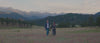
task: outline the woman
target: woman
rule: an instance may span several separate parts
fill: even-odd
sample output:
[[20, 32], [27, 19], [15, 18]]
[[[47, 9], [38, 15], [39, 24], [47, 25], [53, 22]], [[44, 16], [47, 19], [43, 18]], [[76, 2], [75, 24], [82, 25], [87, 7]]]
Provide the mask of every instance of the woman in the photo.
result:
[[52, 27], [51, 25], [52, 31], [52, 33], [55, 37], [56, 33], [56, 26], [54, 21]]

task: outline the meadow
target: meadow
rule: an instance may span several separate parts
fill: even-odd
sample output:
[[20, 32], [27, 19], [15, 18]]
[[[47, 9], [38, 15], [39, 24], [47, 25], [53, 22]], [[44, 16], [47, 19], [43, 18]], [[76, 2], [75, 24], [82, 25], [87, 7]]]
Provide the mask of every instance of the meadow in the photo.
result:
[[22, 28], [18, 29], [20, 28], [13, 29], [15, 28], [9, 29], [0, 29], [0, 43], [100, 43], [100, 27], [85, 27], [71, 28], [56, 28], [57, 33], [55, 37], [54, 35], [53, 37], [52, 32], [51, 30], [49, 36], [46, 36], [46, 32], [44, 28], [43, 27], [35, 26], [31, 28], [24, 28], [26, 29]]

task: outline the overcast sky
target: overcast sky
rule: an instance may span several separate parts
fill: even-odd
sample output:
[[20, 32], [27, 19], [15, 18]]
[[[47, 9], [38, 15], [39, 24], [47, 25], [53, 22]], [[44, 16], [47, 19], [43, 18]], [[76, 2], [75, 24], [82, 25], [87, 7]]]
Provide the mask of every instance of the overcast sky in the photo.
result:
[[100, 11], [100, 0], [0, 0], [0, 7], [10, 7], [21, 10], [26, 11], [33, 11], [46, 12], [60, 13], [64, 13], [62, 12], [67, 13], [91, 13], [89, 14], [93, 13], [92, 14]]

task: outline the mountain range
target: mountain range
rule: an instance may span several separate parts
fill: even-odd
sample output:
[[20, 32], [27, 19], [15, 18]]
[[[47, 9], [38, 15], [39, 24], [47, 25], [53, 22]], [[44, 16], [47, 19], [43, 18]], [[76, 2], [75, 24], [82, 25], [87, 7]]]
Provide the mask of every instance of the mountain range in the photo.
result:
[[[0, 17], [3, 14], [4, 15], [5, 13], [8, 14], [9, 16], [12, 15], [12, 13], [16, 13], [17, 15], [15, 15], [15, 16], [22, 16], [28, 19], [24, 19], [24, 20], [36, 20], [36, 19], [41, 19], [41, 18], [44, 18], [48, 16], [55, 16], [55, 15], [60, 15], [55, 13], [48, 13], [48, 12], [45, 12], [43, 13], [43, 12], [35, 12], [35, 11], [30, 11], [30, 12], [21, 11], [21, 10], [15, 9], [10, 7], [7, 8], [6, 7], [0, 7]], [[12, 16], [10, 18], [14, 18]], [[8, 16], [5, 16], [7, 18]], [[13, 15], [14, 16], [14, 14]], [[4, 13], [4, 14], [3, 14]], [[2, 16], [3, 17], [3, 16]], [[19, 17], [20, 18], [20, 17]]]
[[54, 13], [43, 12], [45, 13], [30, 11], [32, 12], [27, 12], [16, 9], [14, 9], [10, 7], [8, 8], [0, 7], [0, 18], [8, 18], [19, 19], [23, 19], [24, 20], [33, 22], [37, 25], [44, 25], [45, 21], [48, 19], [49, 19], [51, 24], [54, 20], [57, 24], [58, 24], [62, 22], [67, 23], [65, 22], [70, 22], [72, 24], [81, 24], [83, 22], [87, 22], [90, 15], [91, 16], [92, 15], [96, 20], [96, 17], [100, 16], [100, 12], [98, 12], [94, 14], [88, 14], [74, 13], [62, 13], [58, 14]]
[[[56, 24], [65, 23], [69, 23], [73, 25], [74, 24], [79, 25], [85, 23], [87, 23], [89, 21], [89, 17], [91, 17], [92, 16], [94, 20], [93, 21], [95, 22], [97, 17], [100, 16], [100, 12], [99, 12], [95, 14], [85, 14], [73, 13], [67, 13], [63, 15], [51, 16], [46, 17], [46, 18], [36, 20], [32, 21], [37, 25], [43, 26], [45, 24], [46, 20], [50, 20], [49, 21], [51, 25], [54, 20], [56, 23]], [[91, 20], [91, 22], [92, 22], [92, 21]]]

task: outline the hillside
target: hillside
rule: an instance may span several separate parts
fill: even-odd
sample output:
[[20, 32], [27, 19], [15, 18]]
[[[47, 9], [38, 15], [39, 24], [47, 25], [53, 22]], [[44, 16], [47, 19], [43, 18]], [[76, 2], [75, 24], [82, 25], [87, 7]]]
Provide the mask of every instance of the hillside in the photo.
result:
[[83, 14], [71, 13], [67, 13], [69, 14], [55, 16], [49, 16], [43, 19], [38, 20], [34, 21], [37, 25], [44, 25], [45, 22], [48, 18], [50, 21], [51, 24], [54, 20], [57, 24], [64, 22], [62, 23], [68, 23], [66, 22], [70, 23], [69, 22], [72, 24], [81, 24], [82, 22], [86, 22], [91, 14]]
[[76, 24], [76, 25], [80, 24], [85, 23], [87, 22], [90, 16], [93, 16], [94, 20], [95, 23], [96, 19], [96, 18], [100, 16], [100, 12], [95, 13], [97, 14], [83, 14], [73, 13], [69, 13], [62, 15], [53, 16], [49, 16], [45, 18], [33, 21], [34, 23], [35, 21], [36, 25], [40, 25], [43, 26], [44, 25], [46, 20], [48, 19], [52, 25], [53, 20], [54, 22], [55, 20], [56, 24], [65, 23]]
[[6, 12], [0, 12], [0, 18], [7, 18], [18, 19], [22, 19], [24, 20], [29, 19], [19, 14], [14, 12], [10, 13]]

